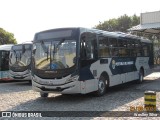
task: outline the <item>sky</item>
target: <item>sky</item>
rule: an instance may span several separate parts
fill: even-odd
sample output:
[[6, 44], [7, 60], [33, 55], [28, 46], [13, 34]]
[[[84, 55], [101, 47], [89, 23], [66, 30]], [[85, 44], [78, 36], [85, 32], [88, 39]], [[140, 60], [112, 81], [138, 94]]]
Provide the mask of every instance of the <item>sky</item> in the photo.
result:
[[159, 11], [160, 11], [160, 1], [158, 0], [0, 0], [0, 27], [4, 29], [9, 32], [13, 33], [18, 43], [24, 43], [22, 42], [32, 41], [36, 32], [39, 32], [44, 30], [57, 28], [68, 27], [82, 27], [91, 28], [100, 23], [98, 22], [103, 22], [105, 21], [113, 18], [117, 18], [125, 14], [129, 16], [131, 16], [135, 14], [139, 16], [140, 16], [140, 13]]

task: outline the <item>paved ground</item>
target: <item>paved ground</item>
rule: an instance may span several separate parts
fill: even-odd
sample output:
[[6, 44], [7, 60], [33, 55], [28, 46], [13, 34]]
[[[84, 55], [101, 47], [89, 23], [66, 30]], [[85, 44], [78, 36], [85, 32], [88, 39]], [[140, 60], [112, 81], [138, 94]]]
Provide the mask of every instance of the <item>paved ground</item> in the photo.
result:
[[[66, 96], [58, 94], [50, 94], [48, 98], [44, 99], [39, 97], [39, 93], [32, 91], [32, 89], [31, 85], [27, 82], [23, 82], [1, 83], [0, 86], [0, 111], [129, 111], [131, 106], [143, 106], [144, 102], [144, 92], [147, 90], [152, 90], [157, 92], [157, 110], [160, 110], [160, 72], [157, 71], [150, 75], [146, 77], [144, 83], [142, 84], [137, 84], [133, 82], [118, 86], [110, 88], [107, 93], [107, 94], [102, 97], [95, 97], [92, 95], [70, 95]], [[78, 117], [75, 118], [71, 117], [65, 117], [48, 118], [42, 118], [47, 120], [50, 119], [97, 119], [147, 119], [158, 119], [158, 117], [150, 117], [148, 118], [144, 117], [140, 118], [136, 117], [106, 117], [108, 118], [100, 117], [96, 116], [98, 117], [82, 117], [84, 118]], [[31, 118], [37, 120], [40, 118]]]

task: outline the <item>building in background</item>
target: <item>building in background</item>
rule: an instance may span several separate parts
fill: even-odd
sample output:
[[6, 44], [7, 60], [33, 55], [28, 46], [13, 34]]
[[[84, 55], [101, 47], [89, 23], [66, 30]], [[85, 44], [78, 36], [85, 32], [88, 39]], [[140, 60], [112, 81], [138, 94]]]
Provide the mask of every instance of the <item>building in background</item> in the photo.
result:
[[151, 12], [141, 13], [140, 20], [140, 24], [129, 29], [128, 30], [130, 33], [135, 34], [139, 36], [147, 37], [148, 38], [152, 40], [154, 44], [154, 54], [155, 64], [160, 64], [160, 11], [154, 11], [156, 12]]

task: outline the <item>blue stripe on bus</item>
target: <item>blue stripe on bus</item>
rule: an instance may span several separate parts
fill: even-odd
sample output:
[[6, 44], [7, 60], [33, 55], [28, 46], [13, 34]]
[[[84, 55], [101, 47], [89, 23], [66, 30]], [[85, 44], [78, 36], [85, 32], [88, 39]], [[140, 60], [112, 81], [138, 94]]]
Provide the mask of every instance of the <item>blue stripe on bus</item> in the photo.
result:
[[79, 72], [80, 76], [80, 81], [89, 80], [94, 79], [94, 77], [90, 70], [90, 65], [88, 66], [86, 66], [80, 69], [80, 74]]
[[136, 58], [134, 57], [128, 57], [130, 58], [126, 57], [113, 57], [109, 66], [110, 69], [112, 73], [112, 75], [121, 74], [134, 71], [137, 71], [135, 63], [136, 62]]

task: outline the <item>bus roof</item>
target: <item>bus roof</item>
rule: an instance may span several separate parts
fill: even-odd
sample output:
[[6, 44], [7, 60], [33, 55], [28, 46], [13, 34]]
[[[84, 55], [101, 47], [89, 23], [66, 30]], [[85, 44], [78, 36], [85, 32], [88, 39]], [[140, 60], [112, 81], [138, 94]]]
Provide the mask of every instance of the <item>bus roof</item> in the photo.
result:
[[24, 43], [16, 44], [13, 46], [25, 45], [32, 45], [34, 43], [30, 42], [26, 42]]
[[77, 27], [69, 27], [67, 28], [61, 28], [51, 29], [42, 31], [35, 33], [37, 34], [45, 32], [47, 32], [55, 30], [59, 30], [72, 29], [81, 29], [94, 32], [95, 33], [104, 35], [110, 37], [123, 38], [126, 39], [124, 38], [128, 39], [127, 38], [135, 40], [133, 39], [137, 39], [141, 41], [142, 42], [152, 43], [149, 39], [141, 37], [139, 37], [135, 35], [130, 34], [121, 32], [111, 32], [102, 30], [89, 28]]
[[152, 43], [151, 40], [147, 39], [148, 38], [141, 37], [127, 33], [121, 32], [112, 32], [106, 31], [95, 29], [87, 29], [87, 30], [95, 32], [95, 33], [105, 35], [109, 37], [123, 38], [125, 39], [129, 38], [130, 39], [134, 39], [132, 40], [137, 39], [141, 41], [141, 42]]
[[0, 45], [0, 50], [3, 50], [10, 51], [12, 46], [14, 45], [12, 44], [8, 44], [4, 45]]

